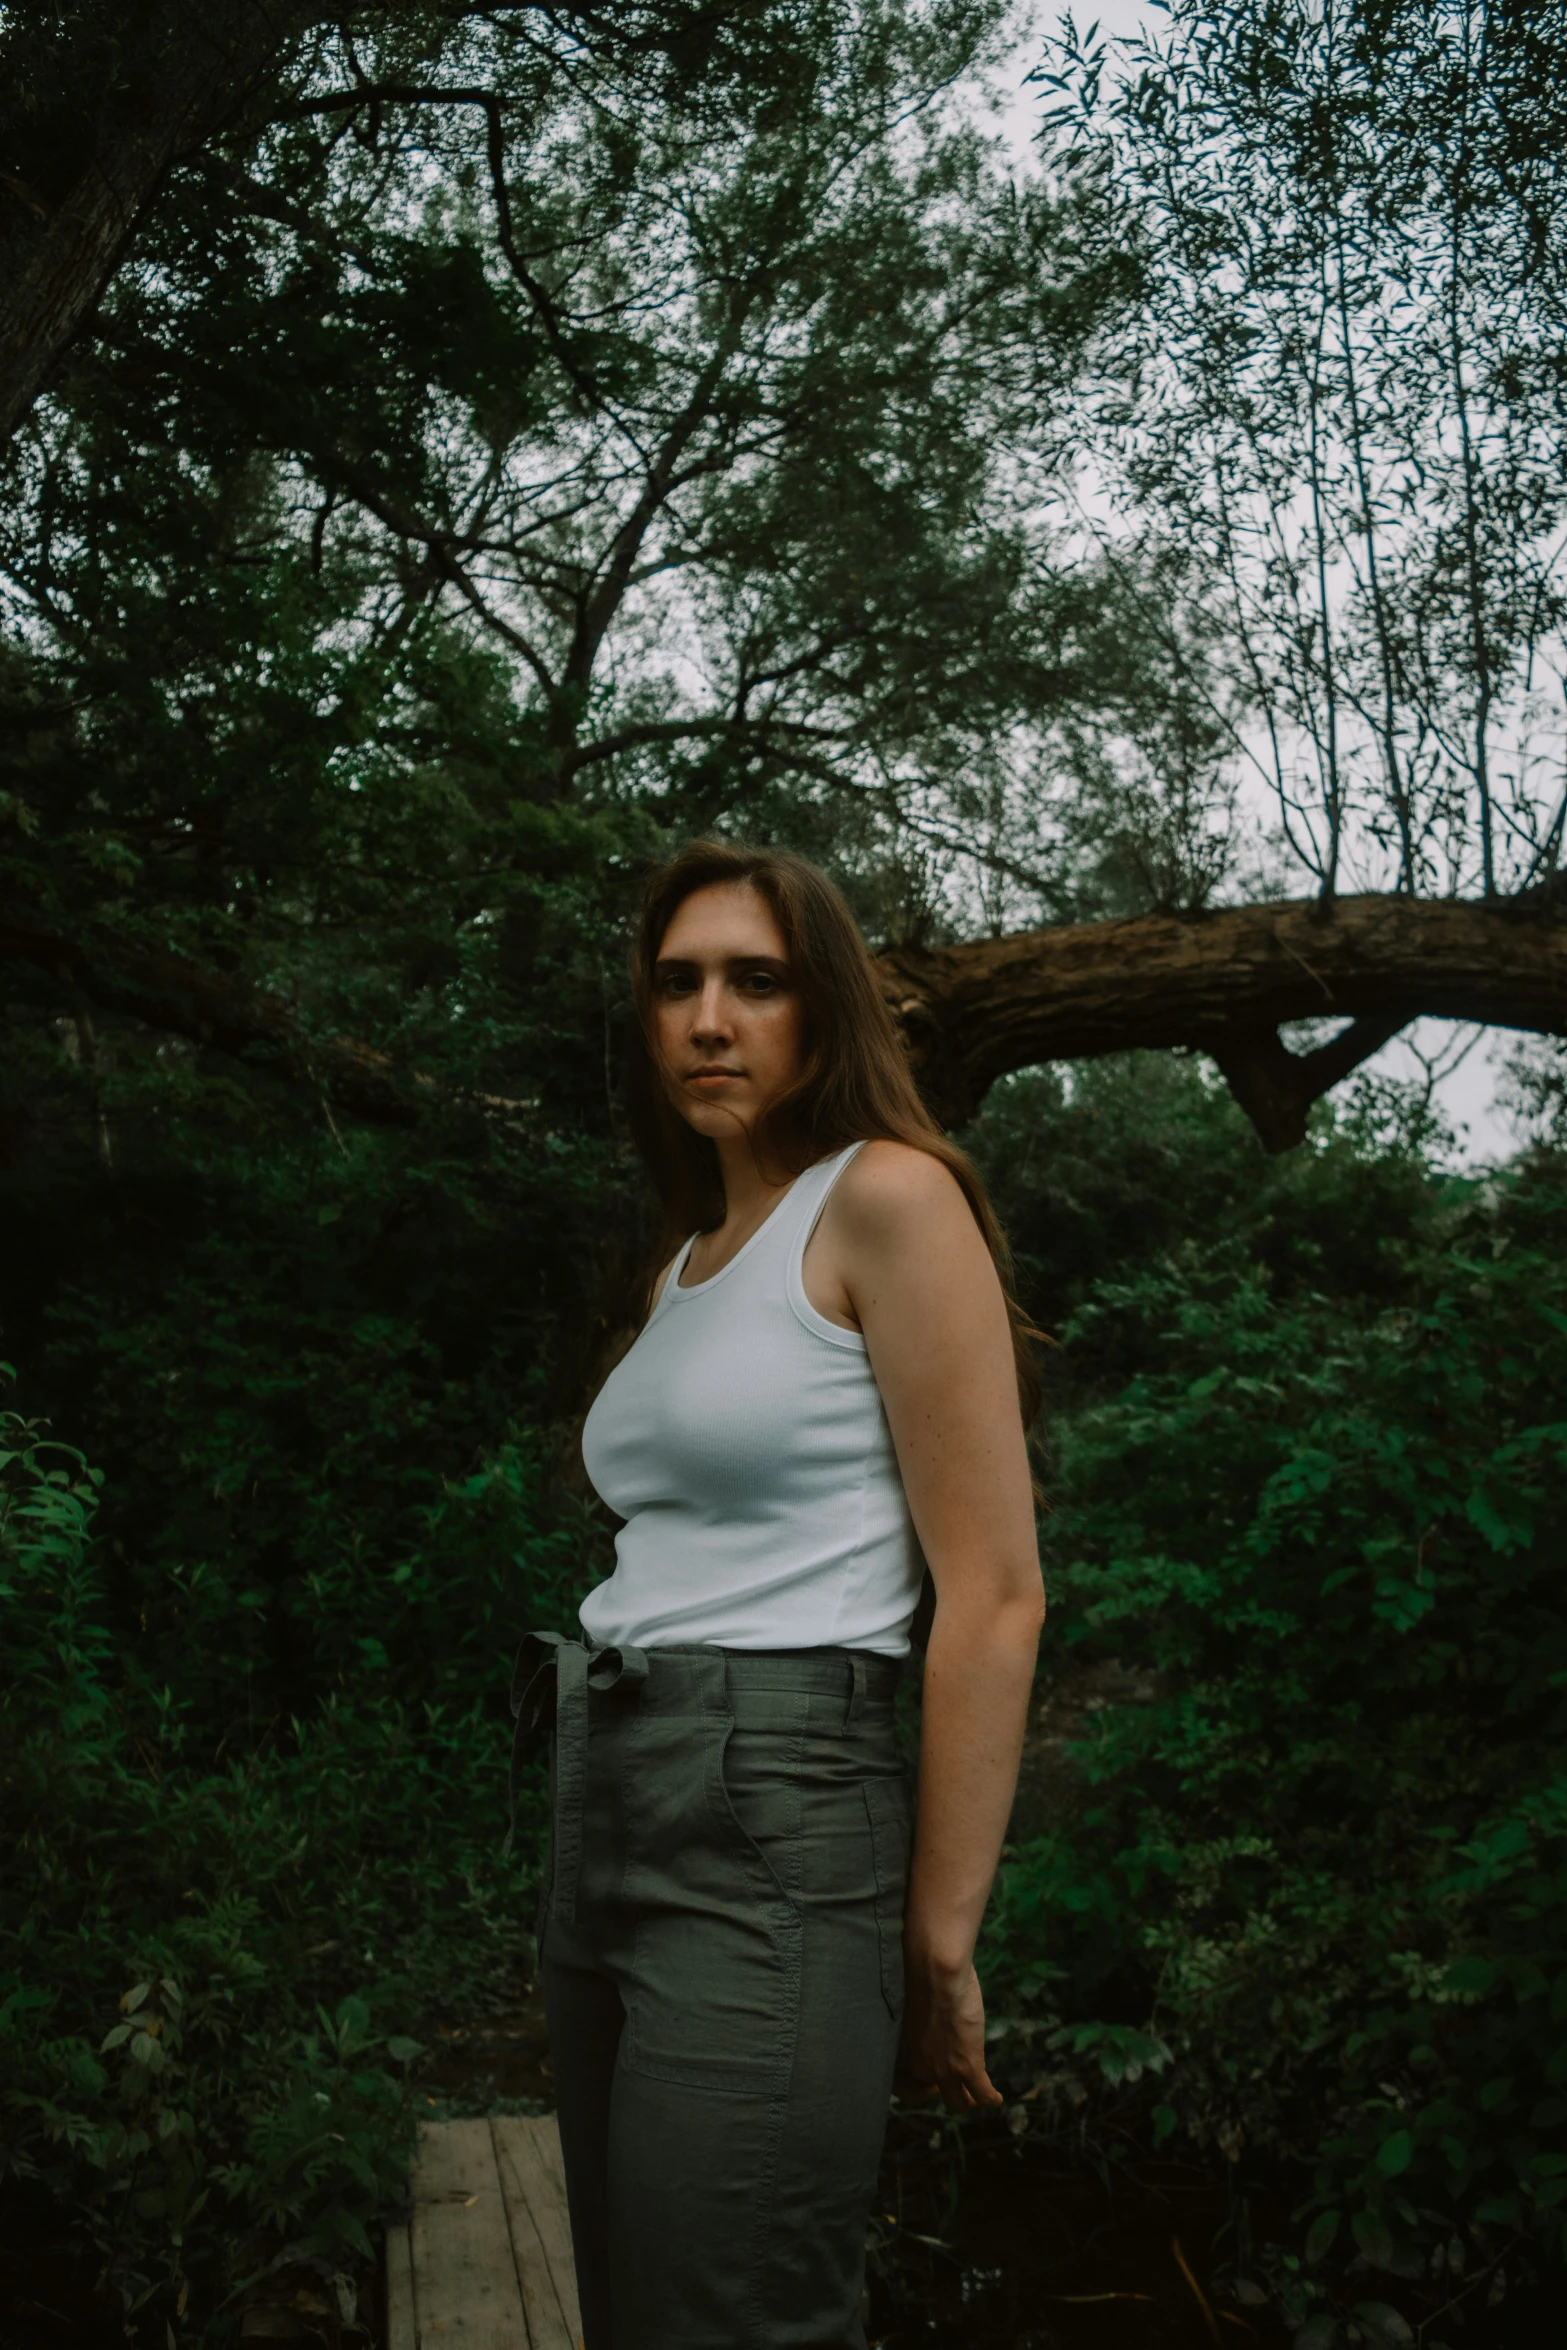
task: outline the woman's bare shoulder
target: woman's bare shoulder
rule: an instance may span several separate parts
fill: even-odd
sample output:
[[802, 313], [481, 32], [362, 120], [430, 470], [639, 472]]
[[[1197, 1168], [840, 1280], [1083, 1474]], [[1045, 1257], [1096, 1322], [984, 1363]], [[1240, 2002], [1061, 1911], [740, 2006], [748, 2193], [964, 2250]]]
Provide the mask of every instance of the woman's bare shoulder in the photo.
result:
[[886, 1241], [906, 1240], [961, 1224], [972, 1227], [973, 1216], [955, 1175], [941, 1160], [917, 1146], [878, 1138], [867, 1143], [847, 1168], [835, 1189], [835, 1198], [842, 1198], [843, 1222], [864, 1236]]

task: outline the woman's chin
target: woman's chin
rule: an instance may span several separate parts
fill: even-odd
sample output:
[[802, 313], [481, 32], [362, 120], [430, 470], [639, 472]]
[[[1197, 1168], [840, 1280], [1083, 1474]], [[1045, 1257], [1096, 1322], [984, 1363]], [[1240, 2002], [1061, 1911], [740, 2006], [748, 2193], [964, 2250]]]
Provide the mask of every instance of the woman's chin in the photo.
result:
[[678, 1105], [683, 1119], [698, 1133], [714, 1141], [735, 1138], [748, 1130], [750, 1119], [739, 1107], [719, 1100], [704, 1100], [687, 1096], [681, 1099]]

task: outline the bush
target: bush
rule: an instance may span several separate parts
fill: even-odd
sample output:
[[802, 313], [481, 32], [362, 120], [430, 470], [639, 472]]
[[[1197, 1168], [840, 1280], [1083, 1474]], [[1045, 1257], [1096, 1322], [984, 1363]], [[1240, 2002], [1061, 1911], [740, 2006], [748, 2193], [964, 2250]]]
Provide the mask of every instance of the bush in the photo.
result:
[[[420, 2018], [507, 1974], [518, 1943], [525, 1867], [502, 1863], [507, 1747], [500, 1626], [568, 1590], [571, 1541], [541, 1529], [531, 1458], [514, 1445], [430, 1505], [398, 1594], [444, 1572], [468, 1642], [483, 1641], [492, 1669], [453, 1702], [378, 1690], [374, 1678], [275, 1723], [238, 1756], [211, 1752], [195, 1666], [204, 1631], [198, 1592], [163, 1596], [188, 1614], [184, 1693], [146, 1681], [109, 1631], [93, 1527], [100, 1476], [42, 1428], [5, 1415], [0, 1583], [5, 1629], [0, 1685], [0, 1759], [8, 1862], [0, 1895], [0, 2095], [7, 2174], [67, 2206], [75, 2232], [148, 2340], [216, 2338], [235, 2296], [267, 2262], [313, 2257], [347, 2271], [368, 2261], [375, 2213], [400, 2195], [413, 2114], [408, 2081]], [[524, 1854], [537, 1850], [541, 1795], [531, 1775], [524, 1788]]]
[[[1010, 1857], [986, 1942], [991, 1997], [1036, 2020], [1058, 2048], [1100, 2053], [1111, 2077], [1148, 2068], [1155, 2136], [1184, 2131], [1235, 2156], [1244, 2144], [1311, 2165], [1312, 2260], [1340, 2246], [1393, 2273], [1417, 2273], [1444, 2227], [1560, 2245], [1567, 2204], [1567, 1603], [1559, 1574], [1567, 1526], [1567, 1190], [1545, 1162], [1491, 1186], [1423, 1184], [1401, 1223], [1387, 1220], [1376, 1290], [1314, 1287], [1297, 1251], [1292, 1279], [1266, 1263], [1261, 1215], [1238, 1237], [1204, 1236], [1094, 1290], [1064, 1328], [1068, 1404], [1057, 1421], [1048, 1544], [1053, 1650], [1064, 1685], [1095, 1664], [1137, 1702], [1105, 1703], [1075, 1722], [1076, 1792], [1057, 1823]], [[1332, 1180], [1332, 1141], [1303, 1156], [1290, 1181]]]

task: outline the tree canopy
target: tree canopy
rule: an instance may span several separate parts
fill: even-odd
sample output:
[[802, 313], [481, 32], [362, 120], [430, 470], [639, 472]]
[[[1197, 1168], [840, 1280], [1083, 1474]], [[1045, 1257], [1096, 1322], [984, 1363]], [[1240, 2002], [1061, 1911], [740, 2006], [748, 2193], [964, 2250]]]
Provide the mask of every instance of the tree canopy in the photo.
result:
[[[195, 42], [213, 88], [164, 140], [119, 267], [53, 352], [50, 395], [13, 438], [3, 562], [12, 837], [3, 946], [27, 990], [314, 1073], [346, 1115], [414, 1116], [435, 1073], [407, 1060], [402, 1009], [367, 1000], [383, 923], [455, 954], [521, 952], [538, 865], [719, 825], [795, 839], [841, 866], [876, 936], [939, 1108], [961, 1116], [995, 1074], [1044, 1055], [1174, 1043], [1212, 1054], [1272, 1148], [1298, 1140], [1311, 1101], [1423, 1010], [1555, 1033], [1560, 1024], [1559, 519], [1557, 11], [1232, 5], [1177, 14], [1114, 75], [1065, 37], [1048, 61], [1039, 167], [1023, 169], [985, 116], [986, 79], [1018, 68], [1013, 20], [990, 3], [812, 5], [773, 10], [242, 12], [251, 47]], [[25, 245], [57, 219], [27, 158], [61, 119], [135, 120], [88, 10], [18, 29], [10, 204]], [[977, 932], [1002, 937], [1051, 1021], [1011, 1019]], [[1314, 1014], [1350, 1024], [1299, 1054], [1277, 1032]], [[154, 60], [179, 11], [151, 10], [137, 60]], [[355, 1000], [333, 993], [333, 954], [354, 970]], [[516, 1094], [499, 1063], [478, 1091]]]

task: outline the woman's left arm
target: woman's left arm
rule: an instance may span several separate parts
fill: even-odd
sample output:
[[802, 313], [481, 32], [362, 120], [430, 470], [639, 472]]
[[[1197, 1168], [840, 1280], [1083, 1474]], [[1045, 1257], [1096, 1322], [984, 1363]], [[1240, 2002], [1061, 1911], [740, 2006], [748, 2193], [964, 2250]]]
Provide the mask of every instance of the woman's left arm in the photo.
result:
[[1013, 1801], [1044, 1607], [1030, 1480], [1008, 1319], [995, 1265], [954, 1176], [936, 1160], [908, 1146], [872, 1142], [841, 1181], [833, 1248], [882, 1393], [916, 1529], [936, 1587], [936, 1608], [925, 1661], [918, 1802], [905, 1928], [908, 1987], [900, 2085], [914, 2097], [939, 2092], [954, 2111], [1001, 2102], [985, 2068], [983, 2009], [972, 1957]]

